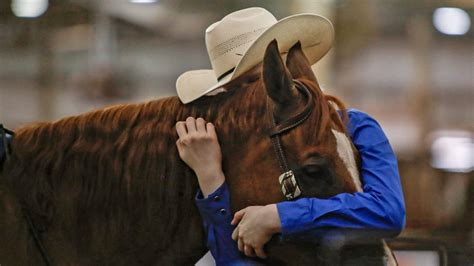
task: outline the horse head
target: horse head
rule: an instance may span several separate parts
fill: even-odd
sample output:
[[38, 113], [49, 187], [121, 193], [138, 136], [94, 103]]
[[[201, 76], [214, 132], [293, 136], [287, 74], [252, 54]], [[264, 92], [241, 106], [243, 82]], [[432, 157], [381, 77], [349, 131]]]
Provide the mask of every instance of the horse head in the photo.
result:
[[[288, 52], [285, 65], [280, 55], [277, 42], [273, 41], [268, 45], [262, 64], [249, 72], [248, 77], [260, 72], [261, 78], [250, 85], [237, 88], [255, 96], [244, 99], [262, 101], [258, 108], [258, 117], [253, 118], [259, 122], [261, 129], [255, 129], [236, 145], [231, 140], [223, 139], [225, 173], [230, 187], [233, 210], [237, 210], [250, 205], [262, 205], [285, 200], [278, 178], [282, 173], [279, 158], [271, 139], [272, 130], [280, 128], [279, 138], [289, 168], [306, 180], [311, 179], [312, 186], [309, 195], [313, 197], [326, 198], [344, 192], [354, 192], [361, 190], [358, 172], [358, 154], [347, 136], [346, 127], [347, 115], [343, 103], [335, 97], [323, 93], [307, 59], [302, 51], [300, 43], [295, 44]], [[304, 121], [296, 125], [290, 125], [296, 122], [295, 117], [305, 114]], [[241, 81], [237, 80], [230, 88], [238, 87]], [[256, 97], [260, 93], [265, 97]], [[307, 89], [300, 89], [303, 85]]]

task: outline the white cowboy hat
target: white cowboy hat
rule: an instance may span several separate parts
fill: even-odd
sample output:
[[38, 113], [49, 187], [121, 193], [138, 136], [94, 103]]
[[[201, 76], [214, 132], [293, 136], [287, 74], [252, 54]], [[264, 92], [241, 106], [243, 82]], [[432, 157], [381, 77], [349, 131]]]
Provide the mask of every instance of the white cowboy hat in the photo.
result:
[[331, 48], [334, 38], [334, 30], [330, 21], [322, 16], [311, 14], [300, 14], [287, 17], [279, 21], [267, 10], [257, 7], [253, 7], [234, 12], [226, 16], [221, 20], [213, 24], [206, 29], [206, 46], [213, 69], [205, 69], [188, 71], [179, 76], [176, 82], [177, 94], [181, 101], [185, 104], [193, 101], [204, 95], [211, 95], [224, 91], [221, 87], [258, 64], [262, 62], [265, 49], [272, 40], [276, 38], [281, 53], [286, 53], [296, 42], [300, 40], [304, 53], [312, 65], [323, 57]]

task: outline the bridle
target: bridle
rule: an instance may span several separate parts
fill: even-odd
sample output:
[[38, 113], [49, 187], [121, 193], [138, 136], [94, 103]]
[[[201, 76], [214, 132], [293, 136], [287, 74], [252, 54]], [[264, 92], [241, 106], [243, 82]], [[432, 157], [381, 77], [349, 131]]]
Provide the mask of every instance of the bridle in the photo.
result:
[[[45, 265], [49, 266], [53, 265], [51, 259], [48, 254], [37, 229], [34, 224], [29, 211], [26, 207], [22, 207], [23, 216], [28, 226], [28, 230], [31, 235], [36, 246], [41, 255], [42, 258]], [[6, 157], [5, 161], [9, 159], [11, 155], [11, 150], [9, 144], [8, 137], [7, 139], [7, 134], [13, 138], [14, 132], [5, 128], [0, 123], [0, 135], [3, 145], [5, 153], [5, 157]]]
[[284, 151], [281, 144], [280, 135], [302, 124], [310, 115], [313, 110], [315, 104], [311, 93], [309, 90], [301, 81], [294, 79], [293, 81], [298, 91], [304, 94], [306, 98], [306, 102], [302, 111], [291, 117], [277, 124], [274, 116], [273, 111], [270, 107], [268, 111], [271, 117], [271, 123], [272, 127], [270, 129], [269, 136], [271, 139], [278, 161], [282, 173], [278, 178], [280, 183], [282, 192], [287, 199], [290, 200], [294, 199], [301, 195], [301, 190], [297, 183], [294, 173], [289, 167]]

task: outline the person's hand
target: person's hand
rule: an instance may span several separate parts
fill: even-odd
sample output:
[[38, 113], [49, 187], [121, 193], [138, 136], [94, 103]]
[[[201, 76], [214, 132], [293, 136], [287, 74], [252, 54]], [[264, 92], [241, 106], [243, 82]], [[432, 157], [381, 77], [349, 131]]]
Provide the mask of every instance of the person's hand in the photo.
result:
[[238, 242], [238, 249], [242, 252], [244, 252], [246, 256], [254, 257], [255, 255], [261, 258], [265, 258], [266, 255], [263, 249], [264, 245], [271, 239], [272, 235], [281, 231], [281, 224], [276, 205], [272, 203], [271, 205], [261, 206], [253, 206], [245, 208], [235, 213], [234, 217], [231, 224], [238, 225], [232, 234], [232, 239]]
[[196, 173], [200, 187], [204, 197], [206, 197], [220, 186], [224, 181], [224, 175], [222, 171], [222, 158], [221, 151], [215, 129], [211, 123], [207, 123], [203, 118], [194, 119], [193, 117], [188, 117], [185, 122], [181, 121], [177, 122], [176, 129], [179, 137], [176, 143], [180, 158]]

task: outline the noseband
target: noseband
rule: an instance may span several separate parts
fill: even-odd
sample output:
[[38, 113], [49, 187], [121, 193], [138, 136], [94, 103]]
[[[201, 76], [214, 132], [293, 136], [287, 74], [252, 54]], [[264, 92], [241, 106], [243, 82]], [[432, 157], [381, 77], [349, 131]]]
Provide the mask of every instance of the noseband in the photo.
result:
[[290, 200], [294, 199], [300, 196], [302, 192], [298, 185], [293, 171], [289, 167], [281, 144], [280, 135], [302, 124], [310, 115], [314, 107], [312, 95], [306, 86], [301, 81], [293, 80], [298, 91], [306, 96], [306, 102], [302, 111], [291, 117], [277, 124], [272, 110], [270, 108], [269, 112], [271, 117], [271, 127], [269, 135], [276, 153], [279, 165], [282, 172], [278, 179], [280, 183], [282, 192], [287, 199]]

